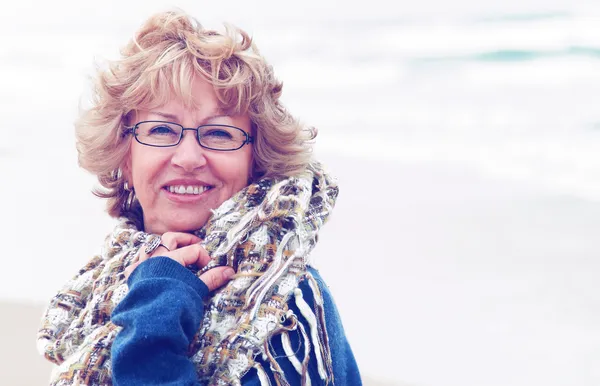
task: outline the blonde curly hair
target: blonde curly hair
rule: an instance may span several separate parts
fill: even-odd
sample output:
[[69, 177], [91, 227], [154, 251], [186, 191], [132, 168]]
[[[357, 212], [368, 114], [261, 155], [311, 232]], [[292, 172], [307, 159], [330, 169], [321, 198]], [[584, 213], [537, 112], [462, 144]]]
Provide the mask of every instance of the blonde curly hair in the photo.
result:
[[154, 15], [147, 20], [122, 50], [120, 59], [108, 62], [106, 68], [98, 70], [93, 91], [92, 106], [82, 112], [75, 125], [80, 166], [97, 176], [101, 186], [94, 191], [96, 195], [108, 199], [107, 212], [114, 217], [127, 216], [139, 222], [142, 210], [136, 200], [132, 206], [126, 204], [129, 196], [121, 169], [128, 157], [130, 140], [124, 133], [129, 117], [136, 109], [157, 107], [165, 104], [173, 93], [188, 106], [194, 106], [190, 83], [194, 76], [202, 76], [213, 85], [222, 110], [229, 114], [248, 114], [252, 123], [253, 145], [253, 179], [265, 176], [291, 176], [304, 170], [310, 161], [315, 128], [305, 127], [285, 109], [279, 100], [282, 93], [282, 82], [276, 79], [272, 68], [260, 54], [247, 33], [235, 27], [226, 26], [224, 33], [203, 28], [198, 21], [181, 11], [172, 11]]

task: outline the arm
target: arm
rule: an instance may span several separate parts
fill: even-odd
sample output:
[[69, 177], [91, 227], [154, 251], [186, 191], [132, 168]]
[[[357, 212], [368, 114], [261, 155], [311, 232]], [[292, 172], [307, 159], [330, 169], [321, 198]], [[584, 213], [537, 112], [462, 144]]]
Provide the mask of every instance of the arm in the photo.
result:
[[[112, 313], [112, 322], [122, 327], [122, 331], [115, 338], [112, 348], [112, 378], [114, 386], [125, 385], [141, 385], [145, 386], [158, 385], [201, 385], [197, 379], [195, 368], [187, 354], [187, 350], [200, 324], [204, 309], [202, 298], [208, 294], [209, 290], [205, 283], [176, 261], [166, 257], [156, 257], [143, 262], [131, 275], [128, 282], [130, 289], [128, 294]], [[258, 378], [253, 376], [244, 381], [245, 386], [260, 386]]]
[[112, 321], [123, 328], [115, 339], [111, 350], [113, 385], [199, 385], [194, 366], [187, 356], [187, 349], [197, 330], [203, 314], [203, 297], [209, 293], [208, 288], [204, 283], [179, 263], [167, 257], [155, 257], [139, 265], [129, 278], [129, 293], [115, 309], [112, 315]]

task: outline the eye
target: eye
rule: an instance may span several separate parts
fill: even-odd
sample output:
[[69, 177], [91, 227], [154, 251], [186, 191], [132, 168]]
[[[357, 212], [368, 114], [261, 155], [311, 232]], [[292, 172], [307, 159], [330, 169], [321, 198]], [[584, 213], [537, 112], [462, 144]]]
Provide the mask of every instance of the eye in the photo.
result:
[[177, 134], [175, 130], [169, 126], [167, 125], [158, 125], [151, 127], [148, 131], [148, 135], [158, 136], [165, 135], [170, 135]]
[[225, 129], [215, 128], [211, 128], [201, 135], [217, 139], [229, 139], [233, 138], [233, 136], [230, 132]]

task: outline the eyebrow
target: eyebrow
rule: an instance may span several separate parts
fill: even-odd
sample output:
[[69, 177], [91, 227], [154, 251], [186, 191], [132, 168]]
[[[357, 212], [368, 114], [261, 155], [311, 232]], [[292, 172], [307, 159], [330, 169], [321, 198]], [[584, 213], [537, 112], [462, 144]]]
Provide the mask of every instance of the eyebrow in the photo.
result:
[[157, 111], [150, 111], [150, 114], [162, 116], [161, 117], [174, 121], [177, 120], [177, 116], [173, 114], [166, 113]]
[[[209, 116], [205, 117], [200, 123], [200, 125], [202, 125], [210, 121], [220, 117], [226, 117], [230, 116], [221, 110], [217, 110], [212, 112]], [[158, 115], [173, 122], [177, 122], [178, 121], [178, 117], [176, 115], [168, 113], [157, 111], [150, 111], [151, 114]]]

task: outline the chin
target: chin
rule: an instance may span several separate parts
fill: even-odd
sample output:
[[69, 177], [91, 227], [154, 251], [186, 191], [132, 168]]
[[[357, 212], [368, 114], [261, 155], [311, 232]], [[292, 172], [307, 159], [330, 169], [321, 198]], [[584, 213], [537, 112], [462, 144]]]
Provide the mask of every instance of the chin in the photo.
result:
[[166, 224], [168, 231], [181, 232], [192, 232], [197, 230], [201, 228], [205, 225], [207, 221], [210, 216], [205, 214], [200, 214], [196, 216], [192, 217], [187, 214], [184, 218], [180, 217], [175, 219], [171, 222]]
[[172, 213], [168, 218], [163, 217], [162, 220], [155, 219], [154, 221], [150, 220], [150, 223], [144, 223], [144, 227], [147, 232], [158, 234], [163, 234], [167, 232], [182, 232], [191, 233], [203, 227], [206, 223], [211, 214], [204, 213], [195, 215], [191, 215], [188, 213], [177, 215], [176, 213]]

